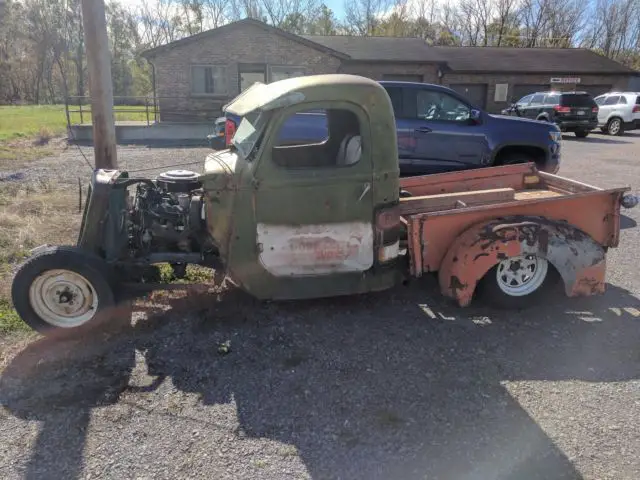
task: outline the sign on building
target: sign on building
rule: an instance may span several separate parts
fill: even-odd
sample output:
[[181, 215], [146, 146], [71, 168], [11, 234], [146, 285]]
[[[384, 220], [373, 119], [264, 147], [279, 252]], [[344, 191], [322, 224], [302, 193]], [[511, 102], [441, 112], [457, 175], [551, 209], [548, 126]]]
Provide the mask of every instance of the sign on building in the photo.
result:
[[581, 78], [579, 77], [553, 77], [549, 80], [551, 84], [577, 84], [581, 83]]

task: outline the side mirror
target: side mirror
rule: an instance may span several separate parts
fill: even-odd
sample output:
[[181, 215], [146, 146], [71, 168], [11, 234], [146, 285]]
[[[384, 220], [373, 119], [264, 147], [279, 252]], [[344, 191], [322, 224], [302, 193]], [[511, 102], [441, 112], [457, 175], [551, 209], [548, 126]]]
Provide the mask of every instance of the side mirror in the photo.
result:
[[470, 112], [469, 119], [472, 124], [477, 124], [481, 122], [482, 114], [480, 110], [476, 109], [471, 109]]

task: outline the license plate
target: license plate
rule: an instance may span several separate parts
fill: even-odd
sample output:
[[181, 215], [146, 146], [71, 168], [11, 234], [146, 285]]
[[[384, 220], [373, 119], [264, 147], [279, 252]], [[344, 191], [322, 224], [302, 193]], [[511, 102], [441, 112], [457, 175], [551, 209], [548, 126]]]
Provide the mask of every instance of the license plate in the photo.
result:
[[583, 111], [579, 111], [578, 110], [577, 115], [581, 116], [585, 115], [585, 112]]

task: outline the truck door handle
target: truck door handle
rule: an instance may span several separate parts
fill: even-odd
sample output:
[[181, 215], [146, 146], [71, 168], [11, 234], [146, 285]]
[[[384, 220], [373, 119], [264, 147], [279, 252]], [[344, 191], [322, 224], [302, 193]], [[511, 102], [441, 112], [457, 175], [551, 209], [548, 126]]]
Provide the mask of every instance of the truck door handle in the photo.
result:
[[370, 189], [371, 187], [370, 183], [365, 183], [364, 186], [363, 190], [359, 198], [358, 197], [358, 202], [360, 202], [364, 197]]
[[418, 127], [420, 128], [416, 128], [414, 131], [418, 133], [428, 133], [432, 131], [433, 130], [428, 127]]

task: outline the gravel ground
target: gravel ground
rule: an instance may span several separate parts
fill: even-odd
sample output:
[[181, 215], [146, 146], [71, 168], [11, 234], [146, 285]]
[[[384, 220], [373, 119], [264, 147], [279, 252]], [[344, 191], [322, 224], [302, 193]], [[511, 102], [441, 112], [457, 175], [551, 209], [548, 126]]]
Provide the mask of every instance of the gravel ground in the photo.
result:
[[[0, 478], [34, 478], [379, 479], [640, 479], [640, 281], [640, 228], [640, 208], [625, 213], [620, 248], [610, 251], [608, 292], [602, 297], [574, 300], [559, 298], [522, 313], [497, 312], [477, 306], [462, 310], [441, 299], [431, 277], [385, 293], [347, 298], [261, 305], [240, 292], [229, 290], [219, 295], [167, 300], [174, 308], [168, 313], [159, 307], [137, 308], [133, 322], [120, 331], [67, 342], [36, 341], [26, 345], [5, 346], [5, 368], [0, 379]], [[580, 141], [568, 134], [561, 173], [602, 187], [629, 184], [640, 190], [640, 135], [612, 138], [597, 134]], [[202, 158], [207, 149], [168, 149], [120, 148], [120, 159], [132, 168], [149, 168]], [[42, 160], [26, 173], [29, 178], [54, 172], [62, 183], [75, 183], [84, 161], [71, 149], [55, 160]], [[229, 340], [232, 351], [220, 355], [218, 345]]]
[[[85, 146], [69, 145], [59, 156], [44, 158], [30, 164], [28, 168], [12, 171], [0, 171], [0, 180], [17, 178], [23, 181], [36, 181], [44, 179], [63, 185], [72, 184], [76, 185], [79, 177], [83, 182], [88, 183], [94, 162], [93, 147]], [[153, 176], [168, 169], [177, 168], [182, 168], [200, 172], [206, 155], [211, 152], [211, 149], [202, 147], [170, 148], [140, 147], [133, 146], [118, 146], [118, 160], [120, 168], [128, 170], [137, 176]]]

